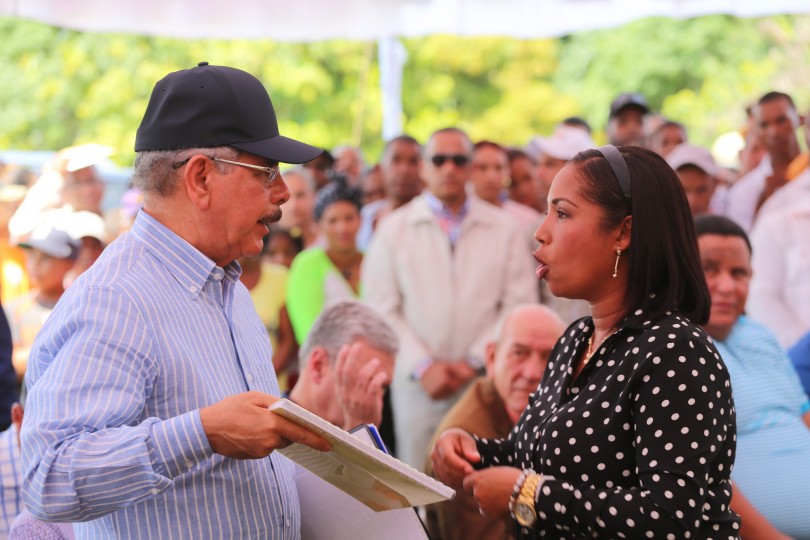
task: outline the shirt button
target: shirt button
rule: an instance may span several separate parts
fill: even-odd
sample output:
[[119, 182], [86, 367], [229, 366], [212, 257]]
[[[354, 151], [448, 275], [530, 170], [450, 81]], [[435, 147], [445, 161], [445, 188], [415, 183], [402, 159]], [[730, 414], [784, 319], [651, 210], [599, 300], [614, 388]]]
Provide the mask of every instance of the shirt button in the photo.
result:
[[154, 495], [160, 493], [160, 490], [156, 488], [153, 488], [149, 491]]
[[247, 374], [247, 378], [248, 382], [253, 382], [254, 378], [252, 374]]
[[194, 464], [192, 461], [188, 460], [187, 459], [185, 463], [188, 470], [190, 470], [194, 468]]
[[191, 286], [190, 288], [189, 286], [189, 291], [193, 293], [196, 293], [197, 291], [197, 287], [195, 286]]
[[291, 521], [288, 519], [286, 519], [285, 522], [285, 526], [290, 527], [291, 525]]

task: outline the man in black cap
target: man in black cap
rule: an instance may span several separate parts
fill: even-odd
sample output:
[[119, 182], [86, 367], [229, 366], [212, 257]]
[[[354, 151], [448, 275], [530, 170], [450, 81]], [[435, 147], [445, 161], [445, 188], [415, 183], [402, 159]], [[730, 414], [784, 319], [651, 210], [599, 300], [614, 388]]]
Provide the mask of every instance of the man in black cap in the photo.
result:
[[646, 100], [640, 93], [623, 93], [616, 97], [611, 104], [607, 132], [610, 144], [617, 146], [625, 145], [644, 146], [644, 121], [650, 110]]
[[30, 392], [22, 435], [25, 502], [36, 518], [73, 523], [77, 537], [122, 538], [299, 538], [300, 517], [291, 464], [272, 451], [296, 441], [325, 451], [327, 441], [266, 410], [279, 394], [268, 336], [239, 277], [238, 256], [259, 254], [270, 224], [278, 220], [289, 192], [278, 170], [278, 162], [300, 163], [313, 159], [321, 150], [279, 135], [274, 109], [264, 86], [254, 77], [238, 69], [204, 64], [168, 75], [156, 84], [137, 135], [133, 185], [143, 191], [144, 204], [130, 231], [111, 244], [93, 266], [73, 283], [48, 319], [32, 348], [26, 382]]

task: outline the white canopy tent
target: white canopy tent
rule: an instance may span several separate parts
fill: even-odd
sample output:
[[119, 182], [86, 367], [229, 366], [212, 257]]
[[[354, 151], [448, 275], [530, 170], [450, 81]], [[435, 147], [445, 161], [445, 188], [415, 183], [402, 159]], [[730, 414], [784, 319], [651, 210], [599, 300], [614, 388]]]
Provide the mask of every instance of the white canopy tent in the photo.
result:
[[383, 98], [383, 136], [387, 139], [401, 131], [400, 91], [402, 68], [406, 60], [405, 50], [395, 38], [442, 34], [469, 36], [498, 35], [520, 38], [555, 37], [580, 31], [614, 27], [641, 18], [656, 16], [683, 18], [717, 14], [751, 17], [783, 13], [810, 13], [810, 0], [230, 0], [226, 2], [219, 0], [0, 0], [0, 15], [30, 19], [57, 26], [92, 32], [119, 32], [187, 38], [262, 39], [305, 42], [330, 39], [379, 40], [380, 81]]
[[192, 38], [265, 38], [287, 41], [315, 41], [335, 38], [371, 40], [392, 36], [419, 36], [442, 33], [468, 36], [479, 35], [501, 35], [519, 38], [555, 37], [579, 31], [618, 26], [636, 19], [653, 16], [683, 18], [722, 13], [746, 18], [779, 13], [810, 13], [810, 0], [228, 0], [30, 0], [0, 0], [0, 16], [20, 17], [78, 30], [97, 32], [119, 32]]

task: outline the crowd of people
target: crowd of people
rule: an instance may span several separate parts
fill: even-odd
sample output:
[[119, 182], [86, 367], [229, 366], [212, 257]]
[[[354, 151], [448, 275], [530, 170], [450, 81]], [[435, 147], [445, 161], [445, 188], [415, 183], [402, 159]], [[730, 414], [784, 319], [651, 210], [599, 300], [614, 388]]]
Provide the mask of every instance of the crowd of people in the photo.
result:
[[2, 400], [0, 404], [0, 538], [205, 538], [298, 538], [300, 523], [292, 464], [273, 450], [296, 441], [326, 451], [323, 439], [265, 410], [282, 395], [346, 430], [363, 423], [376, 423], [391, 454], [457, 488], [457, 497], [421, 510], [430, 538], [810, 538], [810, 520], [802, 505], [810, 493], [810, 283], [810, 249], [802, 234], [810, 229], [810, 161], [799, 137], [810, 147], [810, 130], [789, 94], [769, 91], [748, 108], [738, 167], [719, 166], [708, 149], [692, 144], [682, 122], [654, 114], [642, 94], [620, 94], [608, 110], [607, 146], [596, 145], [588, 121], [573, 116], [519, 148], [471, 138], [456, 126], [438, 129], [424, 142], [404, 134], [386, 142], [378, 163], [367, 163], [360, 149], [344, 145], [329, 152], [279, 135], [274, 108], [260, 81], [242, 71], [203, 63], [158, 81], [138, 132], [132, 188], [115, 212], [101, 208], [104, 185], [95, 166], [109, 151], [95, 144], [61, 150], [38, 176], [6, 169], [0, 189]]

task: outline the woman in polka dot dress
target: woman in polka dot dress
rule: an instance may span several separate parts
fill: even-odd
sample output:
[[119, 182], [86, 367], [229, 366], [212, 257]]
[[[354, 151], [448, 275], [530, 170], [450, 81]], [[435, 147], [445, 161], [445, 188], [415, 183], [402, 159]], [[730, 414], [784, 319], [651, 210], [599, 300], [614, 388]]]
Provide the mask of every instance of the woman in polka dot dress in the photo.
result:
[[555, 176], [549, 195], [549, 214], [537, 231], [538, 277], [546, 279], [553, 295], [590, 301], [591, 315], [573, 323], [556, 344], [542, 382], [509, 438], [501, 440], [478, 439], [458, 429], [446, 431], [432, 450], [434, 471], [446, 483], [472, 491], [483, 513], [493, 516], [512, 515], [521, 538], [723, 538], [738, 538], [739, 518], [730, 508], [731, 490], [729, 479], [735, 456], [735, 415], [728, 372], [712, 342], [698, 325], [708, 320], [710, 300], [701, 267], [688, 203], [676, 175], [660, 156], [638, 147], [605, 147], [580, 153]]

